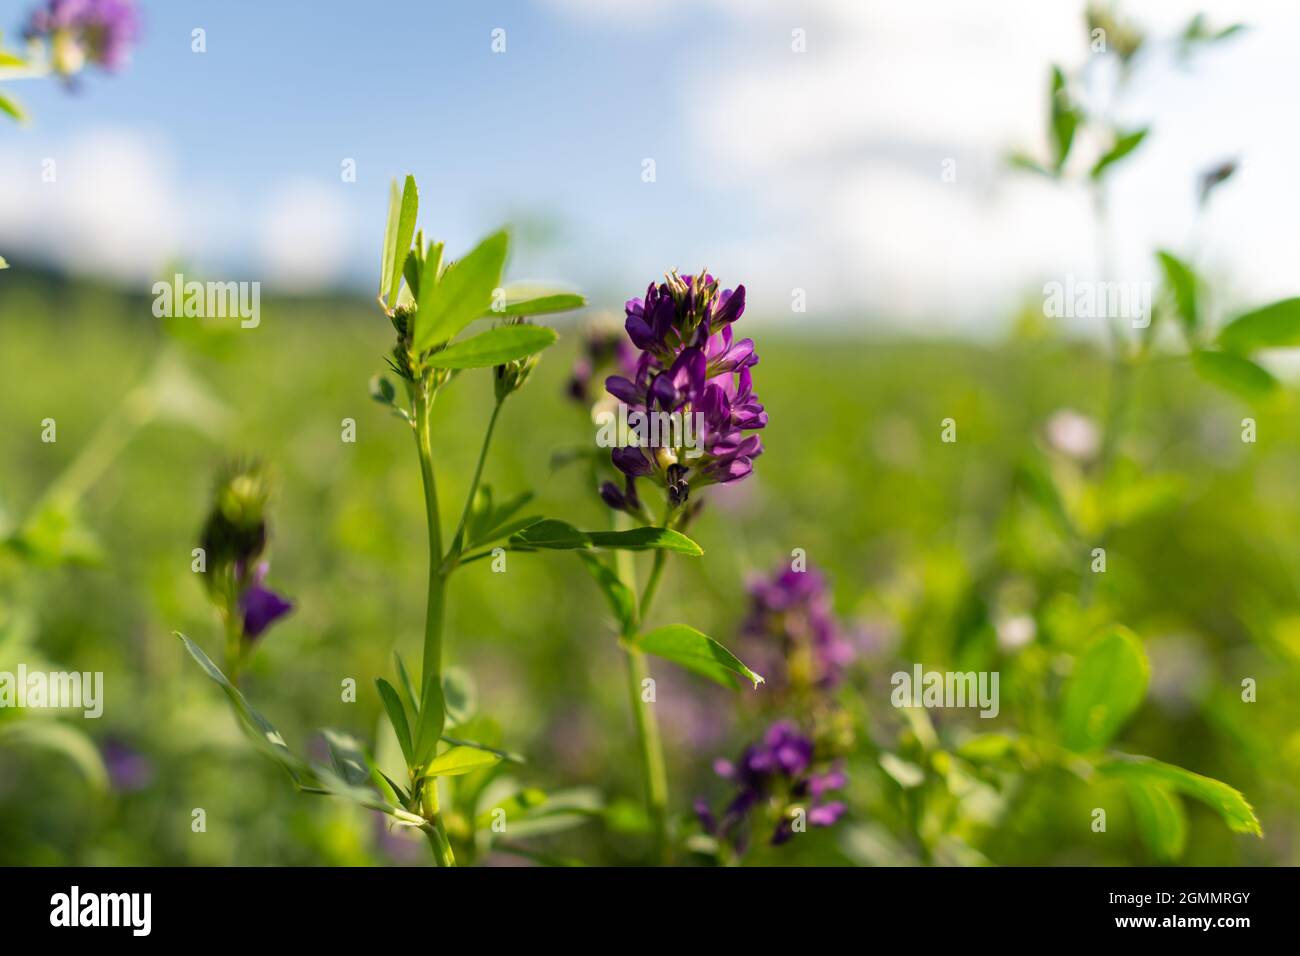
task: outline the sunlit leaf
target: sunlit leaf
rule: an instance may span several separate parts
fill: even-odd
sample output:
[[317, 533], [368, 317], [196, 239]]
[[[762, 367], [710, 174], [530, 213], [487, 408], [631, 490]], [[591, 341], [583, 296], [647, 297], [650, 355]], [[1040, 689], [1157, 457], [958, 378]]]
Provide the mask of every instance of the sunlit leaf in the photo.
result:
[[463, 258], [450, 264], [444, 271], [439, 282], [433, 288], [424, 288], [418, 306], [414, 335], [414, 345], [417, 351], [423, 351], [450, 339], [490, 308], [493, 291], [499, 287], [509, 242], [507, 234], [503, 231], [488, 236]]
[[1145, 653], [1138, 638], [1124, 627], [1115, 627], [1090, 644], [1076, 660], [1074, 670], [1065, 686], [1061, 722], [1062, 738], [1066, 746], [1081, 752], [1100, 748], [1111, 740], [1145, 698], [1149, 677], [1149, 669]]
[[510, 325], [496, 327], [431, 354], [426, 361], [428, 365], [439, 368], [460, 369], [490, 367], [526, 357], [547, 348], [559, 338], [553, 329], [542, 326], [528, 325]]
[[1192, 366], [1201, 378], [1240, 397], [1248, 402], [1257, 403], [1266, 401], [1276, 394], [1279, 384], [1272, 374], [1262, 367], [1249, 359], [1232, 353], [1207, 350], [1198, 350], [1192, 353]]
[[718, 642], [692, 627], [681, 623], [662, 627], [638, 636], [630, 642], [633, 647], [675, 663], [727, 687], [740, 689], [748, 683], [756, 688], [765, 679], [749, 668]]
[[1097, 769], [1102, 775], [1116, 779], [1137, 780], [1164, 786], [1204, 803], [1216, 811], [1232, 831], [1262, 836], [1262, 829], [1253, 809], [1239, 791], [1225, 783], [1148, 757], [1122, 754], [1113, 754], [1098, 764]]

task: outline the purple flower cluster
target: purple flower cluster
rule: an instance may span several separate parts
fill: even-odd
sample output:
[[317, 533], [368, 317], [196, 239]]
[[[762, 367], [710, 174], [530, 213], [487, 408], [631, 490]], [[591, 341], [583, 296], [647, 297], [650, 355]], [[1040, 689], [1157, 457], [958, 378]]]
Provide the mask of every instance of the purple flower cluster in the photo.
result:
[[257, 463], [236, 462], [225, 467], [217, 484], [214, 505], [204, 525], [200, 541], [207, 563], [204, 581], [214, 602], [226, 617], [239, 619], [243, 639], [250, 642], [257, 639], [273, 624], [293, 609], [293, 603], [264, 584], [270, 565], [264, 556], [269, 536], [266, 514], [269, 489], [264, 469]]
[[769, 842], [773, 845], [785, 844], [794, 834], [794, 809], [803, 807], [808, 825], [821, 827], [832, 826], [847, 810], [844, 801], [828, 798], [847, 784], [846, 774], [837, 762], [816, 770], [814, 741], [802, 734], [792, 721], [782, 720], [772, 725], [759, 743], [749, 746], [736, 763], [719, 759], [715, 764], [715, 773], [735, 784], [737, 791], [724, 810], [721, 820], [715, 817], [706, 800], [699, 798], [695, 803], [696, 814], [705, 832], [728, 843], [740, 854], [746, 850], [748, 839], [745, 824], [750, 814], [765, 803], [775, 812], [776, 820]]
[[68, 75], [78, 72], [87, 61], [113, 71], [123, 65], [138, 34], [138, 18], [133, 0], [48, 0], [46, 5], [33, 11], [24, 30], [25, 39], [46, 39], [51, 43], [53, 63], [58, 72]]
[[676, 413], [698, 425], [699, 433], [691, 439], [691, 451], [662, 443], [654, 449], [635, 445], [613, 449], [613, 465], [632, 479], [648, 477], [667, 488], [672, 505], [684, 503], [691, 487], [737, 481], [752, 472], [753, 460], [763, 451], [759, 436], [748, 433], [767, 426], [767, 414], [752, 391], [751, 368], [759, 362], [752, 339], [734, 340], [733, 325], [743, 315], [746, 289], [722, 290], [710, 274], [682, 277], [672, 272], [662, 284], [650, 284], [644, 297], [627, 302], [625, 328], [632, 343], [641, 353], [630, 376], [616, 375], [606, 379], [607, 392], [627, 405], [630, 413]]
[[755, 580], [750, 585], [750, 610], [742, 628], [743, 636], [751, 647], [755, 664], [776, 688], [792, 686], [809, 686], [822, 690], [831, 690], [841, 682], [845, 668], [854, 658], [854, 647], [845, 637], [833, 613], [831, 595], [824, 576], [812, 566], [800, 572], [784, 565], [770, 577]]

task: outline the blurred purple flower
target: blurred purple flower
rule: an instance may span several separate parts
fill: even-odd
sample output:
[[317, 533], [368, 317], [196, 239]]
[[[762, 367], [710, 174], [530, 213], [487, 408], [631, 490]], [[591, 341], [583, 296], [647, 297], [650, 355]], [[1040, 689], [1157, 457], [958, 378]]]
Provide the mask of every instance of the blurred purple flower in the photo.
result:
[[44, 39], [51, 44], [53, 65], [58, 72], [66, 76], [79, 72], [86, 61], [114, 71], [124, 64], [140, 29], [134, 0], [48, 0], [45, 6], [33, 10], [23, 33], [27, 40]]
[[144, 754], [119, 738], [109, 737], [100, 744], [100, 753], [109, 777], [110, 785], [114, 791], [121, 793], [130, 793], [144, 789], [153, 781], [155, 774], [154, 765]]
[[741, 634], [752, 647], [752, 656], [775, 690], [804, 682], [822, 690], [834, 689], [841, 682], [844, 670], [855, 658], [855, 648], [843, 633], [833, 613], [831, 595], [824, 576], [813, 566], [799, 572], [785, 564], [770, 577], [754, 580], [750, 585], [751, 606]]
[[293, 603], [276, 592], [264, 586], [263, 582], [269, 569], [268, 563], [264, 561], [257, 564], [250, 580], [245, 583], [239, 598], [239, 608], [243, 618], [243, 632], [246, 639], [250, 641], [257, 639], [271, 625], [293, 609]]
[[586, 404], [590, 402], [590, 384], [595, 374], [612, 369], [626, 375], [635, 374], [638, 353], [621, 331], [615, 328], [590, 328], [584, 335], [583, 352], [575, 362], [566, 389], [567, 395], [575, 401]]
[[769, 842], [774, 845], [784, 843], [794, 835], [792, 811], [798, 806], [805, 806], [808, 823], [814, 826], [829, 826], [837, 822], [847, 809], [843, 801], [826, 799], [827, 795], [844, 787], [848, 778], [838, 762], [819, 772], [812, 771], [815, 757], [813, 740], [801, 732], [793, 721], [783, 720], [771, 725], [760, 742], [747, 747], [738, 761], [716, 760], [714, 766], [716, 774], [734, 783], [737, 789], [718, 820], [705, 798], [698, 798], [694, 804], [695, 814], [705, 832], [731, 844], [737, 853], [743, 853], [747, 843], [746, 822], [752, 810], [767, 802], [778, 811], [778, 818]]
[[740, 480], [748, 475], [763, 447], [757, 435], [745, 434], [767, 426], [767, 414], [753, 392], [750, 369], [759, 362], [752, 339], [735, 340], [732, 325], [743, 315], [745, 300], [745, 286], [723, 291], [711, 274], [682, 277], [672, 272], [662, 284], [651, 283], [644, 297], [627, 301], [625, 327], [629, 339], [641, 352], [632, 371], [606, 379], [606, 391], [628, 406], [628, 413], [668, 412], [681, 414], [684, 427], [700, 426], [700, 434], [690, 436], [690, 456], [685, 445], [669, 448], [661, 439], [659, 448], [626, 447], [613, 450], [613, 464], [631, 478], [650, 477], [668, 490], [670, 503], [677, 505], [686, 501], [691, 488]]

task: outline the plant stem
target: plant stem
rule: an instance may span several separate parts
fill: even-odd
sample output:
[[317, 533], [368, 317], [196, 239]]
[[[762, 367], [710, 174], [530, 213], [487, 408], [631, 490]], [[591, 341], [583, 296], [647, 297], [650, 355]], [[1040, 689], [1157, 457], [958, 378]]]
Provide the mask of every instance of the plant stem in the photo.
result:
[[[445, 579], [441, 566], [442, 547], [438, 500], [432, 453], [430, 421], [433, 398], [431, 394], [421, 388], [416, 397], [416, 439], [421, 468], [428, 530], [429, 560], [426, 620], [422, 664], [422, 688], [427, 688], [432, 679], [440, 687], [442, 672], [442, 638], [445, 598]], [[427, 695], [423, 694], [422, 707], [430, 704]]]
[[[648, 608], [662, 570], [662, 552], [656, 552], [655, 565], [640, 604], [641, 611], [623, 636], [626, 656], [627, 691], [636, 729], [645, 783], [647, 808], [652, 828], [655, 860], [666, 863], [670, 855], [667, 833], [668, 795], [666, 765], [657, 717], [651, 704], [642, 700], [642, 684], [650, 675], [645, 653], [627, 643], [634, 637], [640, 618]], [[631, 552], [620, 551], [615, 554], [618, 577], [635, 592], [635, 573]]]
[[503, 400], [498, 399], [495, 404], [489, 421], [458, 527], [454, 536], [449, 557], [458, 557], [463, 547], [463, 538], [492, 438]]
[[661, 549], [655, 551], [650, 575], [645, 586], [640, 602], [638, 615], [641, 622], [645, 619], [658, 587], [666, 561], [666, 551]]
[[629, 703], [632, 709], [638, 738], [639, 750], [645, 778], [647, 808], [653, 832], [654, 857], [657, 861], [666, 862], [668, 858], [667, 823], [667, 776], [662, 744], [657, 718], [652, 704], [642, 701], [642, 684], [650, 676], [644, 652], [636, 648], [625, 647], [626, 654]]
[[433, 823], [423, 828], [432, 850], [436, 867], [456, 867], [456, 862], [440, 818], [438, 816]]

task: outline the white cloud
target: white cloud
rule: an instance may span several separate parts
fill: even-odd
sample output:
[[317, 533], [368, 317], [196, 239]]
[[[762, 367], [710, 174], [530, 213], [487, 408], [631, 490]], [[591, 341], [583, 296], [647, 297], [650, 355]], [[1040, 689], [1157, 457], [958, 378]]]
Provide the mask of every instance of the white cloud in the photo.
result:
[[103, 128], [42, 151], [23, 142], [0, 157], [0, 240], [15, 258], [38, 256], [71, 269], [131, 280], [144, 280], [155, 275], [178, 248], [181, 218], [169, 151], [141, 135]]
[[96, 128], [62, 142], [15, 141], [14, 147], [0, 155], [0, 248], [9, 259], [46, 261], [73, 272], [98, 275], [135, 284], [151, 283], [175, 261], [194, 272], [233, 278], [256, 278], [295, 291], [338, 283], [349, 241], [347, 207], [336, 191], [311, 181], [293, 180], [270, 186], [266, 203], [249, 214], [248, 204], [231, 201], [225, 187], [193, 179], [181, 188], [171, 146], [163, 136], [115, 128]]
[[303, 290], [338, 283], [349, 245], [347, 208], [337, 191], [314, 181], [300, 180], [278, 186], [272, 192], [273, 197], [260, 223], [261, 262], [269, 282], [290, 290]]
[[[990, 7], [953, 0], [929, 3], [817, 0], [802, 5], [716, 0], [709, 6], [735, 13], [734, 30], [717, 31], [723, 50], [685, 84], [681, 98], [692, 118], [701, 178], [762, 213], [770, 225], [728, 248], [728, 260], [760, 266], [755, 303], [788, 309], [789, 288], [807, 285], [810, 304], [855, 315], [880, 315], [934, 328], [989, 327], [1049, 277], [1095, 269], [1097, 237], [1086, 194], [1006, 171], [1001, 159], [1012, 146], [1045, 153], [1046, 80], [1050, 63], [1079, 64], [1087, 54], [1080, 5], [1017, 0]], [[1124, 121], [1154, 123], [1144, 149], [1116, 172], [1112, 202], [1113, 278], [1150, 278], [1155, 246], [1183, 248], [1200, 239], [1207, 262], [1254, 284], [1255, 296], [1296, 292], [1292, 264], [1300, 254], [1300, 236], [1286, 227], [1300, 212], [1286, 161], [1300, 145], [1285, 98], [1300, 76], [1289, 42], [1300, 13], [1292, 4], [1208, 2], [1129, 8], [1167, 37], [1203, 7], [1216, 26], [1245, 19], [1259, 27], [1197, 58], [1188, 71], [1166, 61], [1137, 75]], [[1193, 234], [1195, 178], [1209, 164], [1233, 154], [1248, 159], [1239, 180], [1226, 187], [1197, 237]], [[786, 38], [795, 26], [806, 30], [807, 53], [793, 53]], [[957, 183], [943, 182], [939, 170], [947, 157], [957, 161]]]

